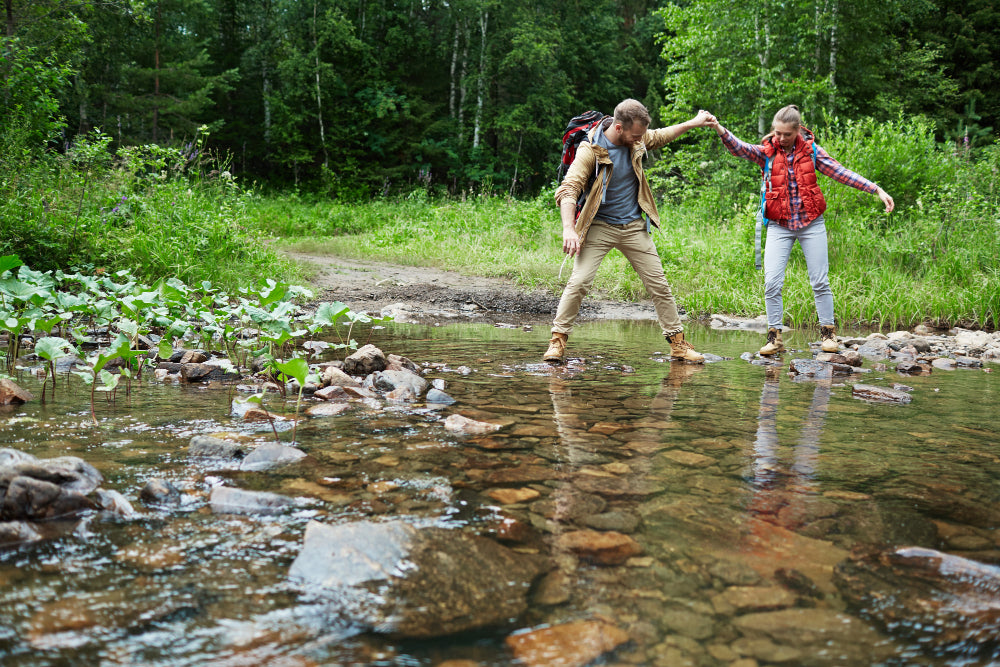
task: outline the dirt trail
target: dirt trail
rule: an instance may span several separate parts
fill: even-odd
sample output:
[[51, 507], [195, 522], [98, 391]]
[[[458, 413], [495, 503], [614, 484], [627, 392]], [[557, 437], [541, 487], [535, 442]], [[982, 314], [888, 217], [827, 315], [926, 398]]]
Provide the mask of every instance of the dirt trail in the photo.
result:
[[[558, 295], [540, 290], [526, 290], [505, 279], [473, 276], [427, 267], [416, 267], [295, 252], [287, 252], [290, 258], [314, 267], [317, 272], [312, 282], [320, 301], [342, 301], [356, 311], [392, 313], [397, 321], [428, 322], [461, 318], [516, 323], [549, 323], [558, 306]], [[655, 319], [655, 312], [650, 301], [620, 302], [586, 297], [580, 312], [581, 319]]]

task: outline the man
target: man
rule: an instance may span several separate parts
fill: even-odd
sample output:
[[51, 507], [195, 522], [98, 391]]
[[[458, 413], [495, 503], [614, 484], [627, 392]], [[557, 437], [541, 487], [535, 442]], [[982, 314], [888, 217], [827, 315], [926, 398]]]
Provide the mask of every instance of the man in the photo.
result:
[[[659, 217], [642, 165], [646, 150], [659, 148], [693, 128], [708, 126], [715, 118], [703, 110], [689, 121], [666, 128], [649, 130], [650, 115], [638, 100], [626, 99], [615, 108], [614, 116], [597, 125], [580, 145], [575, 158], [555, 196], [560, 212], [563, 229], [563, 252], [575, 257], [572, 273], [562, 295], [553, 324], [550, 344], [543, 358], [547, 362], [557, 364], [563, 361], [567, 342], [583, 298], [589, 290], [602, 260], [613, 247], [619, 249], [631, 263], [652, 298], [661, 328], [670, 345], [672, 358], [703, 364], [704, 358], [685, 340], [675, 301], [650, 234], [650, 225], [658, 227]], [[585, 195], [579, 217], [575, 214], [581, 195]]]

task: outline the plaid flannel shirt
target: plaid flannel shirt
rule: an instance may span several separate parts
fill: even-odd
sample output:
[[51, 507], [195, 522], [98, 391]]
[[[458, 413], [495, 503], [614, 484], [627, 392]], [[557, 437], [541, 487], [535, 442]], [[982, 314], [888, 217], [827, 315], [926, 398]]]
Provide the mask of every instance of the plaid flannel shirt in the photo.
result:
[[[816, 170], [836, 181], [869, 193], [875, 193], [877, 189], [876, 184], [848, 169], [835, 160], [822, 148], [816, 144]], [[792, 162], [794, 158], [794, 150], [785, 151], [787, 161], [788, 180], [790, 192], [791, 219], [786, 221], [772, 221], [790, 230], [798, 230], [808, 225], [810, 221], [805, 219]], [[733, 155], [756, 163], [762, 170], [767, 160], [763, 146], [750, 144], [737, 138], [728, 129], [721, 138], [726, 149]]]

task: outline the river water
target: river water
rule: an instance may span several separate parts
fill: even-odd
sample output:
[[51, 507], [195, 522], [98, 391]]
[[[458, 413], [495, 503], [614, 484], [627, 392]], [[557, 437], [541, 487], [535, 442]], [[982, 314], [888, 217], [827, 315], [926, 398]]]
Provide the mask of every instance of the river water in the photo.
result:
[[[855, 549], [918, 545], [1000, 564], [997, 510], [1000, 493], [998, 374], [968, 369], [913, 378], [874, 369], [859, 380], [884, 387], [900, 381], [913, 388], [911, 404], [872, 404], [851, 397], [854, 378], [798, 382], [785, 373], [791, 356], [808, 356], [807, 332], [791, 332], [784, 369], [775, 375], [738, 357], [762, 344], [760, 333], [688, 328], [696, 348], [725, 358], [702, 366], [670, 363], [655, 322], [583, 323], [571, 338], [568, 365], [555, 369], [539, 363], [548, 328], [500, 328], [482, 324], [430, 326], [398, 324], [373, 334], [371, 343], [427, 366], [427, 378], [442, 378], [457, 403], [446, 408], [365, 403], [342, 415], [300, 423], [295, 444], [314, 458], [312, 466], [247, 473], [188, 460], [185, 448], [193, 435], [229, 432], [261, 443], [274, 439], [270, 427], [244, 423], [228, 413], [233, 390], [144, 382], [112, 405], [99, 398], [93, 426], [87, 391], [77, 378], [60, 378], [56, 396], [0, 412], [0, 444], [42, 457], [77, 455], [94, 465], [140, 514], [131, 520], [89, 519], [66, 526], [65, 536], [0, 553], [0, 662], [5, 665], [81, 664], [222, 665], [363, 665], [512, 664], [504, 639], [513, 632], [581, 619], [604, 619], [627, 631], [632, 640], [606, 658], [613, 664], [663, 665], [798, 664], [981, 664], [936, 645], [920, 632], [890, 633], [843, 597], [834, 582], [833, 569]], [[556, 593], [534, 598], [529, 610], [510, 627], [433, 640], [401, 640], [326, 621], [287, 577], [310, 519], [328, 523], [395, 518], [491, 535], [509, 518], [528, 529], [511, 547], [552, 557]], [[644, 552], [620, 565], [595, 565], [557, 547], [559, 535], [594, 523], [594, 515], [637, 540]], [[277, 516], [214, 515], [205, 501], [209, 488], [221, 484], [299, 497], [298, 508]], [[162, 477], [185, 491], [191, 503], [173, 512], [148, 508], [138, 498], [144, 483]], [[490, 436], [459, 435], [445, 430], [440, 420], [455, 412], [504, 425]], [[502, 487], [534, 490], [533, 500], [503, 505], [488, 493]], [[275, 412], [292, 413], [296, 406], [273, 394], [266, 403]], [[39, 382], [23, 374], [20, 382], [38, 396]], [[511, 471], [497, 484], [495, 470]]]

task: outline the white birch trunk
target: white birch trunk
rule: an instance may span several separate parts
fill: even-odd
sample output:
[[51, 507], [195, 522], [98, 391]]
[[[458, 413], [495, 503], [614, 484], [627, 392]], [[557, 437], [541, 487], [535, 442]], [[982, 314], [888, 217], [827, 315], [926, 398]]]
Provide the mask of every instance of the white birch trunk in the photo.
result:
[[833, 0], [831, 11], [831, 22], [829, 68], [829, 96], [828, 100], [829, 112], [831, 114], [835, 113], [836, 94], [837, 84], [836, 78], [837, 64], [837, 52], [838, 48], [837, 35], [838, 13], [838, 0]]
[[480, 135], [485, 93], [486, 69], [486, 57], [488, 16], [488, 11], [484, 10], [481, 15], [480, 19], [481, 37], [481, 43], [479, 71], [477, 90], [477, 103], [473, 141], [473, 148], [478, 148], [480, 141]]
[[455, 109], [457, 82], [455, 78], [458, 58], [460, 32], [459, 23], [456, 19], [455, 26], [455, 31], [450, 70], [449, 110], [449, 115], [452, 119], [456, 117], [456, 107]]
[[317, 33], [317, 23], [318, 3], [314, 0], [313, 33], [312, 35], [315, 60], [315, 77], [316, 97], [318, 126], [320, 137], [320, 142], [324, 158], [323, 163], [324, 167], [329, 168], [329, 159], [325, 141], [325, 129], [323, 119], [321, 87], [320, 70], [319, 47]]
[[767, 71], [769, 64], [771, 43], [770, 26], [767, 3], [763, 2], [759, 12], [755, 12], [754, 17], [755, 40], [760, 68], [758, 80], [759, 86], [758, 109], [758, 134], [762, 136], [767, 133], [768, 127], [765, 107], [767, 82]]
[[461, 59], [461, 65], [459, 77], [459, 95], [457, 115], [458, 119], [458, 139], [460, 145], [462, 141], [464, 133], [464, 114], [465, 102], [467, 91], [466, 83], [468, 52], [468, 25], [467, 21], [463, 19], [462, 24], [462, 31], [463, 45]]

